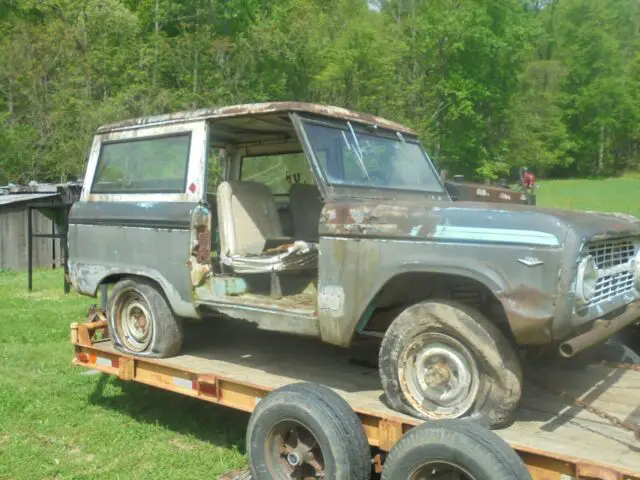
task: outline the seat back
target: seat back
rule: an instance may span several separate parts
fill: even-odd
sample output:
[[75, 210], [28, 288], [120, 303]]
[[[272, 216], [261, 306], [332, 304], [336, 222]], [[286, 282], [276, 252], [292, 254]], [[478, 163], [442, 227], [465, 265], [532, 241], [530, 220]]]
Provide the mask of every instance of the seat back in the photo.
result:
[[247, 181], [224, 181], [219, 186], [217, 192], [217, 200], [218, 220], [220, 224], [220, 245], [222, 254], [227, 256], [253, 254], [259, 254], [263, 252], [267, 238], [273, 238], [282, 237], [282, 229], [276, 205], [272, 193], [266, 185], [260, 183]]
[[319, 190], [316, 185], [296, 183], [291, 186], [290, 193], [290, 209], [293, 226], [293, 235], [295, 239], [310, 240], [318, 240], [319, 234], [319, 224], [321, 211], [323, 205]]

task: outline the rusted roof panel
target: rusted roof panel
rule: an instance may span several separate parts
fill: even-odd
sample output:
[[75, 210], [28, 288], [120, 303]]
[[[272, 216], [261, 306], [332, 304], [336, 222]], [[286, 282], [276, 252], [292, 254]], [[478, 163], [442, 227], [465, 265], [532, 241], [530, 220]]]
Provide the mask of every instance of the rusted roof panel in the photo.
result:
[[300, 112], [320, 115], [372, 125], [377, 125], [381, 127], [411, 135], [416, 135], [415, 131], [403, 125], [372, 115], [353, 111], [339, 107], [299, 102], [268, 102], [228, 106], [218, 108], [202, 109], [172, 113], [168, 114], [130, 119], [102, 126], [96, 132], [103, 133], [152, 125], [179, 123], [196, 120], [208, 120], [276, 113]]

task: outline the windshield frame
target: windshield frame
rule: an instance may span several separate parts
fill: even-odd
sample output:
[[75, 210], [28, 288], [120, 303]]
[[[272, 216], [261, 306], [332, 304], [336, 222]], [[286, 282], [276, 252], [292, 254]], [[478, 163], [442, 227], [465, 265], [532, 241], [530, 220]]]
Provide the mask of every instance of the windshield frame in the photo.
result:
[[[417, 136], [411, 135], [375, 125], [370, 125], [352, 121], [319, 116], [303, 115], [295, 113], [291, 115], [298, 134], [318, 176], [323, 186], [333, 189], [386, 192], [401, 192], [412, 194], [434, 195], [438, 197], [444, 197], [448, 198], [448, 194], [440, 176], [437, 172], [434, 164]], [[355, 130], [355, 134], [362, 134], [397, 142], [405, 142], [417, 146], [423, 157], [439, 188], [418, 188], [406, 186], [390, 186], [374, 184], [337, 182], [331, 180], [317, 157], [317, 153], [310, 140], [306, 128], [307, 124], [317, 125], [327, 128], [331, 128], [343, 132], [349, 139], [352, 134], [350, 129]]]

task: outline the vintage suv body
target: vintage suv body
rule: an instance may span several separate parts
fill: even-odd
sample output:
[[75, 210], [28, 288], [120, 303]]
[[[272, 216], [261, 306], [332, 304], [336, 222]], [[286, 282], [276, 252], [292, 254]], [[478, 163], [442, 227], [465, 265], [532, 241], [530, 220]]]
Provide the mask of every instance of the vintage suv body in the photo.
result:
[[182, 319], [216, 314], [254, 322], [264, 329], [314, 337], [345, 348], [359, 335], [381, 338], [378, 369], [389, 406], [419, 418], [472, 417], [494, 427], [508, 422], [521, 396], [522, 372], [517, 351], [548, 346], [568, 357], [607, 339], [640, 316], [640, 222], [625, 215], [569, 212], [512, 204], [453, 202], [413, 130], [377, 117], [334, 107], [287, 102], [223, 107], [130, 120], [98, 128], [93, 144], [80, 200], [71, 208], [68, 234], [70, 279], [80, 293], [95, 296], [101, 284], [113, 284], [106, 309], [114, 347], [134, 355], [164, 357], [178, 354], [182, 344]]

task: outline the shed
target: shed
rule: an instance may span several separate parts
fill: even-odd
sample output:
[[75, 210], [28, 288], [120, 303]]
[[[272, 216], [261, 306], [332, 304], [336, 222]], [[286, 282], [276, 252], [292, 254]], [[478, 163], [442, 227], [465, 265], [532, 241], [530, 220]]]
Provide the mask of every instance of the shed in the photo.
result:
[[[29, 206], [36, 205], [60, 203], [60, 196], [56, 193], [19, 193], [0, 195], [0, 269], [21, 270], [27, 271], [28, 267], [28, 216]], [[33, 268], [51, 267], [55, 264], [59, 265], [62, 257], [59, 239], [33, 238]], [[34, 208], [32, 223], [34, 234], [49, 234], [54, 233], [55, 223]]]

